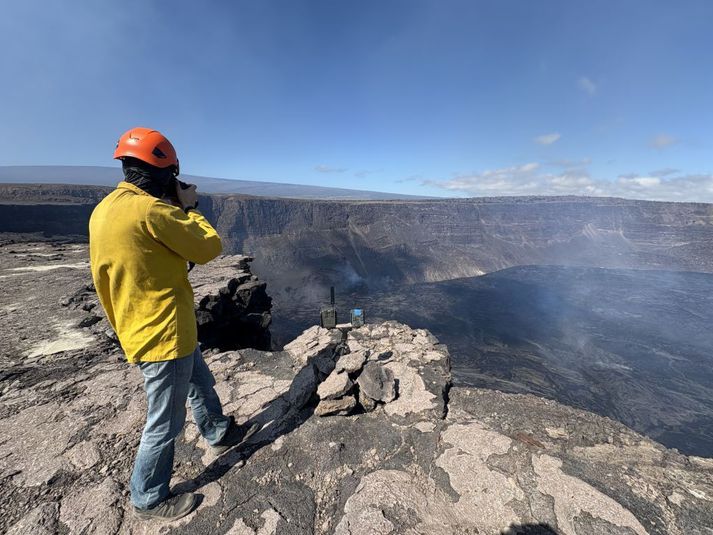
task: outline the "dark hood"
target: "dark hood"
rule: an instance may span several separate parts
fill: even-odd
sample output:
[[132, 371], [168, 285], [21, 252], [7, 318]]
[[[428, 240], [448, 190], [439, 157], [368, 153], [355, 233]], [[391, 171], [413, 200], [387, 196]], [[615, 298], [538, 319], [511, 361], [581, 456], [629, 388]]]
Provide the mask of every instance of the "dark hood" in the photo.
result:
[[174, 171], [172, 167], [164, 168], [155, 167], [135, 158], [126, 158], [122, 160], [122, 165], [125, 181], [130, 183], [138, 187], [153, 196], [160, 198], [174, 195], [175, 183]]

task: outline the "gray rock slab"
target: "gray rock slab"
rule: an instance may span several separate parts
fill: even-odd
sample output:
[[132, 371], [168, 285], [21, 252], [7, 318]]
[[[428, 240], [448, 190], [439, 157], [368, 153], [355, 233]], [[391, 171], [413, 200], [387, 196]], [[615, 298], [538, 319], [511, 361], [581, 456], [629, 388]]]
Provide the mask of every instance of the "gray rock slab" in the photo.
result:
[[45, 503], [35, 508], [31, 511], [15, 524], [7, 531], [7, 535], [54, 535], [58, 532], [59, 504], [55, 502], [53, 503]]
[[79, 489], [62, 500], [60, 511], [60, 521], [69, 528], [70, 533], [116, 533], [121, 526], [123, 518], [123, 500], [119, 484], [112, 478], [107, 478], [96, 485]]
[[205, 297], [219, 294], [229, 288], [232, 294], [239, 284], [249, 280], [251, 274], [249, 265], [252, 260], [251, 257], [239, 255], [223, 255], [204, 265], [196, 265], [191, 271], [190, 276], [191, 284], [194, 290], [194, 299], [197, 306]]
[[346, 372], [338, 372], [335, 370], [318, 386], [317, 393], [321, 400], [332, 400], [343, 396], [349, 392], [353, 387], [353, 383]]
[[326, 353], [332, 353], [341, 340], [341, 335], [340, 331], [325, 329], [319, 326], [313, 326], [297, 338], [285, 346], [284, 350], [288, 352], [292, 357], [296, 366], [301, 366], [316, 357], [322, 356]]
[[335, 371], [340, 372], [344, 371], [348, 373], [354, 373], [361, 370], [369, 355], [368, 350], [359, 350], [361, 351], [352, 352], [341, 356], [337, 361]]
[[356, 399], [352, 394], [338, 399], [324, 399], [320, 401], [315, 410], [315, 414], [318, 416], [325, 416], [338, 414], [341, 415], [345, 415], [355, 408], [357, 403]]

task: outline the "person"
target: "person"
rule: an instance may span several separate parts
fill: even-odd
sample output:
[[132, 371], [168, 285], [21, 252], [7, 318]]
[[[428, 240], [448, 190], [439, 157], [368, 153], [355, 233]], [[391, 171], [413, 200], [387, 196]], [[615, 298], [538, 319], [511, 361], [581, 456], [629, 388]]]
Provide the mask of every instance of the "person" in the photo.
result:
[[239, 427], [233, 418], [225, 415], [214, 387], [215, 381], [198, 347], [193, 293], [188, 277], [187, 261], [203, 265], [222, 253], [222, 244], [218, 233], [197, 209], [198, 201], [196, 186], [178, 182], [179, 163], [174, 146], [160, 132], [146, 128], [133, 128], [120, 136], [113, 158], [121, 160], [125, 179], [95, 207], [89, 222], [90, 261], [92, 275], [99, 300], [130, 364], [137, 364], [143, 375], [147, 406], [147, 415], [130, 482], [131, 499], [135, 515], [142, 519], [157, 518], [175, 520], [190, 513], [198, 502], [193, 493], [170, 495], [169, 486], [173, 465], [175, 439], [184, 426], [188, 399], [199, 431], [217, 454], [223, 453], [256, 430]]

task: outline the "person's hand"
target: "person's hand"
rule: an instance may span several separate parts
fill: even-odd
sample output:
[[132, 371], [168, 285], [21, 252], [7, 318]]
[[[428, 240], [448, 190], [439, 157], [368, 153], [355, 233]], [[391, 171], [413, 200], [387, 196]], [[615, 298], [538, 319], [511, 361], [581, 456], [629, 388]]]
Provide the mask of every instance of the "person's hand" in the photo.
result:
[[197, 205], [198, 199], [197, 188], [195, 184], [190, 184], [188, 188], [184, 189], [179, 181], [176, 181], [176, 195], [183, 209], [193, 208]]

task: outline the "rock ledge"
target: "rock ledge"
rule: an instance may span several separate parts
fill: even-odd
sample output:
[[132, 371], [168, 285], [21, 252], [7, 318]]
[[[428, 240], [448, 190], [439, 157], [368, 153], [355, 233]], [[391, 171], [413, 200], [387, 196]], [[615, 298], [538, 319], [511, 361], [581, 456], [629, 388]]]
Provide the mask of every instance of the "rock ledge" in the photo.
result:
[[[65, 379], [15, 385], [0, 399], [0, 434], [9, 439], [0, 443], [2, 529], [12, 533], [156, 533], [236, 535], [554, 533], [566, 535], [615, 534], [704, 534], [713, 528], [713, 460], [679, 455], [612, 421], [535, 397], [451, 386], [448, 351], [430, 333], [390, 321], [354, 329], [344, 340], [340, 332], [311, 327], [279, 353], [246, 349], [207, 354], [224, 407], [241, 422], [258, 422], [262, 427], [251, 442], [216, 459], [190, 422], [177, 445], [174, 490], [193, 490], [205, 495], [199, 510], [174, 524], [140, 523], [132, 519], [127, 502], [127, 482], [145, 411], [139, 371], [122, 363], [97, 359], [69, 372]], [[319, 419], [313, 415], [320, 402], [345, 400], [351, 378], [336, 385], [324, 381], [334, 374], [349, 374], [359, 360], [364, 369], [376, 364], [394, 378], [396, 398], [367, 412], [352, 392], [353, 414]]]

